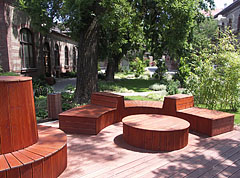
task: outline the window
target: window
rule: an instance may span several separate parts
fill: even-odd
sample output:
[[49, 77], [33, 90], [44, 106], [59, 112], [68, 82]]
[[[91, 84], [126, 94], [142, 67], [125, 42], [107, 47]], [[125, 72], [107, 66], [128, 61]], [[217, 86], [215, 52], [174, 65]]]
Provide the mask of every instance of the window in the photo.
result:
[[232, 29], [232, 19], [230, 17], [228, 24], [229, 28]]
[[240, 30], [240, 13], [238, 17], [237, 32], [239, 32]]
[[73, 49], [73, 65], [76, 66], [76, 50], [74, 46]]
[[54, 52], [55, 62], [55, 66], [60, 66], [60, 60], [59, 51], [59, 47], [56, 43], [55, 45]]
[[69, 59], [68, 52], [68, 48], [69, 47], [65, 46], [65, 65], [68, 66], [69, 64]]
[[32, 34], [29, 29], [24, 28], [20, 30], [20, 54], [22, 61], [22, 69], [32, 68], [36, 67], [35, 66], [33, 55], [33, 43]]

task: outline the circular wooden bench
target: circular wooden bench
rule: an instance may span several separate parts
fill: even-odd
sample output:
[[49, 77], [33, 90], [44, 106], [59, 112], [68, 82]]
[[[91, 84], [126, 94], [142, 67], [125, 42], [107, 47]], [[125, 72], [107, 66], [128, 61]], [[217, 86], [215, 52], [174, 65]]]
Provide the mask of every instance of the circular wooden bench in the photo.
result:
[[6, 178], [13, 177], [25, 177], [29, 178], [34, 177], [46, 177], [53, 178], [57, 177], [65, 170], [67, 163], [67, 139], [65, 133], [58, 129], [50, 127], [45, 127], [41, 126], [37, 128], [33, 95], [32, 82], [30, 77], [0, 77], [0, 151], [0, 177]]
[[186, 121], [175, 117], [163, 115], [153, 114], [141, 114], [137, 115], [133, 115], [125, 117], [122, 121], [123, 123], [123, 136], [125, 141], [130, 145], [141, 148], [150, 150], [163, 151], [171, 151], [180, 149], [184, 147], [188, 144], [188, 138], [189, 128], [190, 124]]

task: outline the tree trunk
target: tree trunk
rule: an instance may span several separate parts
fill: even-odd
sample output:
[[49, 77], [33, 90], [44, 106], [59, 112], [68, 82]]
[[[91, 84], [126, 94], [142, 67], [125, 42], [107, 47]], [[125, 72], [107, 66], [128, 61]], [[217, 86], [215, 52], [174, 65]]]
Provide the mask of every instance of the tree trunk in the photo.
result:
[[115, 60], [113, 59], [109, 59], [108, 62], [106, 72], [106, 80], [109, 81], [113, 81], [114, 80], [115, 68]]
[[86, 31], [80, 34], [79, 45], [79, 56], [77, 64], [78, 69], [77, 72], [77, 79], [75, 96], [75, 100], [80, 104], [86, 103], [90, 100], [92, 92], [98, 91], [97, 90], [97, 80], [98, 48], [98, 29], [97, 18], [95, 17], [90, 25]]
[[113, 59], [109, 60], [108, 59], [108, 63], [106, 73], [106, 80], [109, 81], [113, 81], [114, 79], [114, 77], [115, 73], [119, 71], [118, 67], [121, 59], [124, 56], [122, 55], [124, 54], [120, 53], [116, 55], [113, 55]]

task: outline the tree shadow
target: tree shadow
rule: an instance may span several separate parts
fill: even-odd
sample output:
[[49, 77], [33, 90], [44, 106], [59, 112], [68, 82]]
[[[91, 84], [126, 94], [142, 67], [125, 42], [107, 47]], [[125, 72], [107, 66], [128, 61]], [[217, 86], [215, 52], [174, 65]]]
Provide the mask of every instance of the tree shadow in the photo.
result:
[[[188, 152], [184, 152], [176, 156], [168, 158], [169, 162], [168, 164], [162, 166], [150, 172], [151, 175], [155, 175], [154, 178], [161, 177], [194, 177], [192, 178], [199, 177], [213, 177], [216, 176], [217, 178], [219, 173], [221, 176], [228, 177], [238, 171], [239, 173], [240, 165], [240, 135], [237, 139], [238, 132], [237, 134], [229, 138], [214, 137], [205, 137], [199, 136], [196, 141], [195, 148], [197, 149]], [[224, 136], [224, 134], [221, 135]]]

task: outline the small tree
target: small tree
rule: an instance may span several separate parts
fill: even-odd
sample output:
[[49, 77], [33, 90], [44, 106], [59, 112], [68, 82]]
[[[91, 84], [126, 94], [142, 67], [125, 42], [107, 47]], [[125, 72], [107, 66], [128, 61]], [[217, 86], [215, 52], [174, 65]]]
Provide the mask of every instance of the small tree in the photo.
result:
[[226, 32], [218, 39], [217, 43], [213, 43], [203, 50], [201, 52], [199, 55], [195, 56], [199, 62], [193, 64], [193, 72], [190, 72], [190, 75], [186, 82], [188, 90], [194, 95], [196, 103], [207, 105], [206, 106], [211, 109], [226, 109], [237, 110], [239, 105], [240, 83], [240, 52], [237, 46], [237, 41], [234, 35], [230, 31], [226, 30]]

